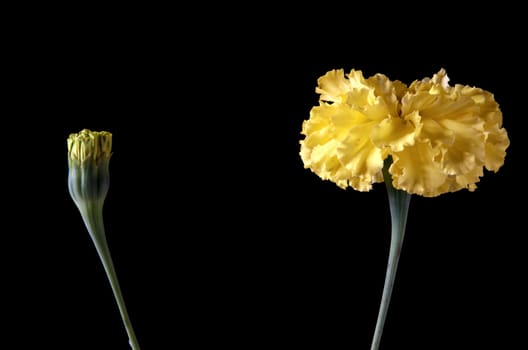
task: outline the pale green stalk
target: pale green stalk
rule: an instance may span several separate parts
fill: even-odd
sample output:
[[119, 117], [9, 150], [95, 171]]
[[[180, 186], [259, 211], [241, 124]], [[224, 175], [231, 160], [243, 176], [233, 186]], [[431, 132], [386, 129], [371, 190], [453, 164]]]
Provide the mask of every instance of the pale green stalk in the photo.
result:
[[109, 281], [116, 301], [127, 333], [129, 338], [129, 343], [133, 350], [140, 350], [138, 342], [130, 320], [117, 277], [113, 262], [107, 242], [103, 221], [103, 202], [95, 202], [91, 205], [87, 205], [81, 212], [84, 222], [89, 232], [105, 270], [107, 277]]
[[392, 180], [388, 170], [391, 162], [390, 158], [384, 163], [383, 173], [388, 194], [391, 217], [391, 236], [390, 249], [382, 297], [378, 317], [372, 343], [371, 350], [378, 350], [381, 339], [386, 318], [394, 285], [396, 273], [402, 247], [405, 231], [411, 195], [407, 192], [395, 189], [392, 184]]

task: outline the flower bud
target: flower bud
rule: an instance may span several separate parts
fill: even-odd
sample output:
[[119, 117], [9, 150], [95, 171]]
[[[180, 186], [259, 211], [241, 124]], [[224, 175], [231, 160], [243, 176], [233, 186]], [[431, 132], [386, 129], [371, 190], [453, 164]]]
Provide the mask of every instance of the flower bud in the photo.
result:
[[109, 163], [111, 155], [112, 141], [112, 134], [105, 131], [96, 132], [84, 129], [78, 133], [71, 133], [67, 141], [68, 149], [68, 163], [69, 167], [68, 184], [70, 194], [75, 203], [81, 211], [86, 201], [90, 203], [99, 202], [100, 206], [104, 201], [108, 192], [110, 179], [109, 172]]

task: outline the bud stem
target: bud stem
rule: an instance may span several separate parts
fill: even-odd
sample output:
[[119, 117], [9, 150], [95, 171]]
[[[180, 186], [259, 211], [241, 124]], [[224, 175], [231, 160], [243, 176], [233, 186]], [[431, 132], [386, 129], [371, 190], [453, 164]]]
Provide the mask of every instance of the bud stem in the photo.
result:
[[129, 338], [129, 343], [133, 350], [140, 350], [138, 342], [130, 320], [121, 290], [117, 277], [113, 262], [107, 242], [104, 227], [102, 211], [103, 207], [103, 201], [94, 201], [80, 210], [85, 224], [95, 246], [106, 273], [107, 277], [109, 281], [116, 301], [127, 333]]
[[381, 339], [393, 288], [399, 259], [402, 247], [411, 196], [408, 192], [395, 189], [392, 184], [392, 180], [388, 171], [391, 161], [390, 157], [385, 162], [383, 172], [388, 194], [391, 216], [391, 238], [390, 249], [382, 298], [371, 348], [371, 350], [378, 350]]

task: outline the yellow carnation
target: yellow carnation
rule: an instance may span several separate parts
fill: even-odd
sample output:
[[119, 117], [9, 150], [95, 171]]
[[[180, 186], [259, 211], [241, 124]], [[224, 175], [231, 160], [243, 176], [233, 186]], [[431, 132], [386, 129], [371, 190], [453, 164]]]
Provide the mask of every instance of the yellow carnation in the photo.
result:
[[312, 108], [309, 119], [303, 122], [300, 154], [305, 167], [310, 169], [323, 179], [332, 181], [342, 188], [351, 187], [360, 191], [367, 191], [372, 188], [372, 184], [383, 181], [382, 170], [385, 159], [391, 155], [393, 162], [389, 169], [394, 187], [409, 193], [432, 197], [445, 193], [464, 189], [474, 190], [485, 168], [496, 172], [503, 164], [509, 142], [506, 131], [502, 126], [502, 114], [492, 94], [479, 88], [460, 85], [451, 86], [444, 68], [431, 78], [415, 81], [408, 87], [400, 81], [391, 81], [381, 73], [365, 79], [361, 71], [354, 70], [345, 75], [343, 69], [330, 71], [318, 79], [316, 91], [320, 96], [319, 105]]

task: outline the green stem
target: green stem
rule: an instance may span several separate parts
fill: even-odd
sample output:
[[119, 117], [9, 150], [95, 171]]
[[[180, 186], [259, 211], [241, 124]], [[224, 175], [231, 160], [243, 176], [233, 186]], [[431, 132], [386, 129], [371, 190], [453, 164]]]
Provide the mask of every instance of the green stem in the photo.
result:
[[98, 203], [92, 203], [92, 205], [88, 205], [81, 211], [83, 219], [92, 239], [102, 263], [109, 281], [123, 321], [129, 339], [129, 343], [133, 350], [140, 350], [138, 342], [129, 317], [119, 283], [117, 277], [113, 262], [107, 242], [104, 228], [102, 212], [103, 202]]
[[392, 184], [392, 180], [388, 170], [391, 161], [390, 159], [385, 162], [383, 172], [388, 194], [391, 216], [391, 238], [390, 249], [384, 286], [379, 312], [371, 348], [371, 350], [377, 350], [379, 347], [388, 310], [395, 279], [399, 259], [402, 247], [405, 231], [411, 195], [407, 192], [395, 189]]

